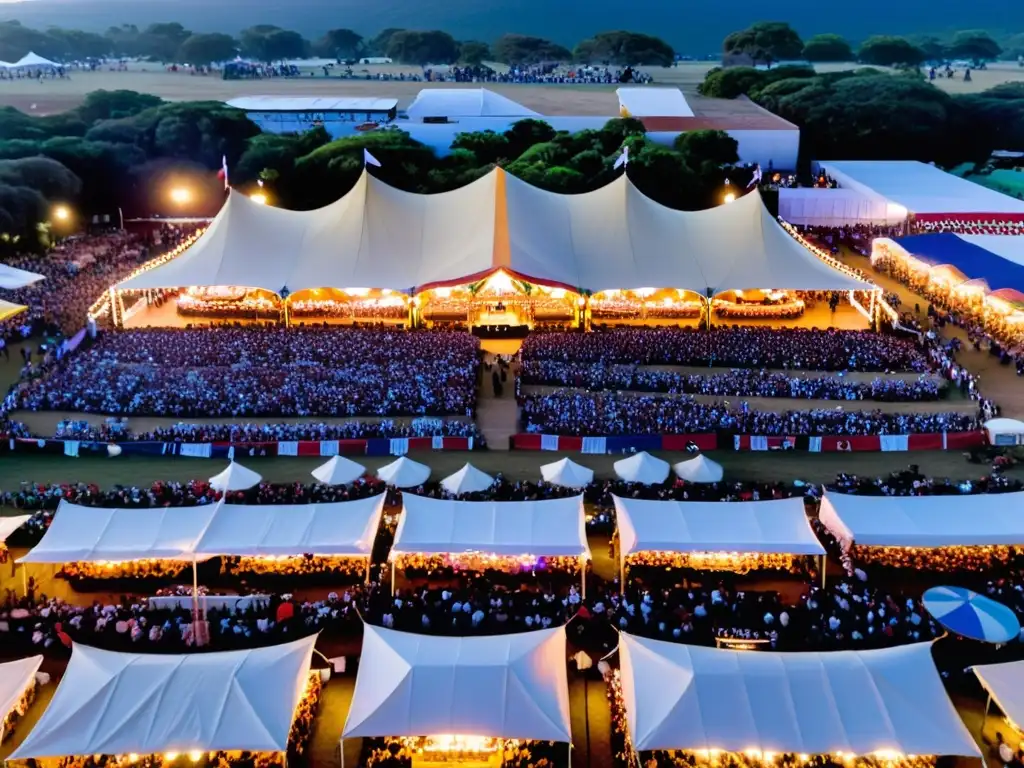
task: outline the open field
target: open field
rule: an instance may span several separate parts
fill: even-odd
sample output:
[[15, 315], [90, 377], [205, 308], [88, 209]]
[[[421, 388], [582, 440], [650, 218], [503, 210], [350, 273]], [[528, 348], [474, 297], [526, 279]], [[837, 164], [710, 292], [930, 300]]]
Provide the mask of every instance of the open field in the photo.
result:
[[[74, 108], [88, 92], [100, 89], [125, 89], [154, 94], [171, 101], [222, 100], [248, 95], [325, 96], [373, 96], [398, 98], [400, 108], [405, 108], [422, 88], [444, 88], [481, 87], [477, 84], [431, 83], [372, 79], [384, 75], [421, 75], [421, 68], [397, 65], [356, 67], [356, 73], [365, 79], [352, 80], [323, 76], [319, 69], [300, 79], [223, 81], [218, 75], [195, 76], [182, 72], [167, 72], [157, 64], [136, 65], [127, 72], [76, 72], [67, 80], [17, 80], [0, 82], [0, 106], [12, 106], [33, 114], [44, 115]], [[618, 107], [613, 85], [554, 85], [483, 84], [487, 88], [509, 97], [544, 115], [617, 115]], [[720, 116], [721, 102], [696, 97], [696, 88], [714, 63], [683, 63], [673, 68], [644, 68], [655, 78], [655, 86], [676, 86], [686, 94], [697, 116]], [[1024, 69], [1012, 64], [995, 64], [989, 70], [972, 72], [973, 81], [965, 84], [961, 79], [937, 80], [936, 85], [950, 93], [975, 93], [1002, 83], [1024, 81]], [[832, 71], [852, 68], [854, 64], [819, 65], [819, 71]]]

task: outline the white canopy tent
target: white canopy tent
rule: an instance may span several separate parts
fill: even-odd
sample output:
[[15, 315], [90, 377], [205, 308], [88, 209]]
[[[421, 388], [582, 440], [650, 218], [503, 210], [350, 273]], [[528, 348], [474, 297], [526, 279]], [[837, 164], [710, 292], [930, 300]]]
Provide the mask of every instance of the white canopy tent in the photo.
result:
[[0, 299], [0, 321], [2, 321], [19, 314], [27, 310], [27, 306]]
[[681, 90], [676, 88], [642, 86], [644, 87], [622, 87], [615, 90], [620, 106], [620, 114], [636, 118], [647, 117], [695, 117], [694, 113]]
[[985, 715], [986, 719], [991, 702], [994, 701], [1014, 727], [1019, 731], [1024, 720], [1024, 660], [1005, 663], [975, 666], [971, 668], [988, 694], [990, 700], [986, 706]]
[[425, 636], [365, 625], [361, 660], [349, 713], [341, 737], [425, 736], [441, 734], [565, 742], [571, 742], [565, 627], [513, 634], [479, 637]]
[[23, 526], [27, 521], [31, 519], [32, 515], [16, 515], [18, 516], [0, 517], [0, 543], [5, 543], [7, 539], [17, 530]]
[[678, 463], [673, 466], [673, 470], [680, 479], [693, 483], [714, 483], [722, 480], [724, 473], [723, 466], [701, 454], [693, 458]]
[[381, 468], [377, 471], [377, 477], [387, 484], [399, 488], [412, 488], [423, 484], [429, 478], [431, 471], [430, 467], [403, 456]]
[[12, 68], [55, 68], [61, 65], [37, 54], [31, 51], [8, 67]]
[[366, 468], [362, 465], [337, 454], [322, 465], [314, 469], [311, 473], [314, 478], [327, 485], [346, 485], [354, 482], [365, 474]]
[[987, 420], [983, 425], [991, 445], [1016, 445], [1024, 441], [1024, 421], [1002, 417]]
[[931, 655], [931, 644], [921, 643], [880, 650], [788, 653], [721, 650], [641, 638], [621, 633], [619, 649], [626, 720], [636, 751], [659, 749], [746, 751], [751, 750], [774, 753], [867, 755], [878, 752], [906, 754], [980, 757], [980, 752], [945, 691]]
[[138, 509], [115, 509], [80, 506], [62, 500], [41, 542], [17, 561], [23, 563], [116, 562], [154, 559], [192, 561], [195, 544], [211, 522], [219, 505], [188, 507]]
[[616, 475], [624, 481], [650, 485], [664, 483], [668, 478], [670, 471], [670, 465], [665, 461], [651, 455], [644, 450], [627, 458], [616, 461], [613, 466]]
[[262, 480], [262, 476], [255, 472], [237, 463], [232, 460], [225, 470], [210, 478], [211, 487], [215, 490], [226, 492], [246, 490], [259, 484]]
[[814, 535], [806, 515], [802, 498], [727, 503], [719, 502], [689, 502], [646, 500], [613, 496], [619, 533], [620, 565], [620, 584], [624, 583], [625, 562], [630, 555], [642, 552], [667, 552], [688, 554], [722, 553], [733, 554], [744, 553], [825, 556], [825, 549]]
[[860, 546], [931, 548], [958, 546], [1024, 545], [1024, 492], [946, 496], [921, 496], [891, 497], [859, 496], [826, 492], [821, 503], [819, 519], [846, 548], [855, 543]]
[[593, 481], [594, 474], [593, 470], [574, 462], [568, 458], [564, 458], [559, 461], [540, 466], [541, 474], [543, 481], [554, 485], [578, 489], [584, 488]]
[[279, 293], [326, 287], [345, 288], [360, 286], [408, 292], [441, 283], [475, 279], [501, 268], [527, 279], [577, 290], [637, 289], [654, 285], [690, 290], [705, 296], [728, 290], [771, 287], [798, 290], [862, 290], [874, 287], [828, 266], [786, 233], [765, 208], [758, 193], [747, 194], [732, 204], [697, 212], [681, 212], [664, 207], [643, 195], [624, 174], [597, 191], [566, 196], [534, 187], [497, 169], [476, 181], [450, 192], [422, 195], [393, 189], [365, 172], [347, 195], [326, 207], [311, 211], [292, 211], [259, 204], [234, 191], [204, 234], [179, 257], [118, 284], [123, 290], [193, 286], [242, 285]]
[[271, 557], [305, 555], [370, 557], [382, 514], [386, 495], [382, 493], [375, 496], [340, 502], [297, 505], [233, 505], [221, 503], [194, 548], [197, 557], [236, 556]]
[[441, 485], [448, 493], [457, 494], [485, 491], [494, 484], [495, 478], [475, 467], [471, 463], [467, 463], [455, 473], [442, 480]]
[[17, 759], [91, 755], [113, 755], [223, 751], [286, 752], [294, 714], [306, 688], [316, 634], [293, 642], [251, 650], [190, 654], [139, 654], [110, 652], [75, 643], [69, 665], [49, 705], [34, 729], [10, 758]]
[[888, 203], [884, 197], [864, 190], [827, 188], [779, 188], [779, 216], [793, 225], [835, 227], [863, 224], [893, 226], [904, 222], [908, 212], [901, 206]]
[[44, 275], [20, 269], [4, 264], [0, 264], [0, 289], [9, 290], [15, 290], [23, 288], [45, 279]]
[[[0, 723], [5, 722], [6, 718], [19, 703], [27, 690], [34, 683], [36, 675], [44, 659], [42, 655], [30, 657], [0, 664]], [[0, 740], [4, 739], [8, 735], [0, 725]]]
[[405, 112], [411, 120], [421, 120], [429, 118], [492, 117], [540, 117], [540, 114], [500, 94], [485, 88], [423, 88]]

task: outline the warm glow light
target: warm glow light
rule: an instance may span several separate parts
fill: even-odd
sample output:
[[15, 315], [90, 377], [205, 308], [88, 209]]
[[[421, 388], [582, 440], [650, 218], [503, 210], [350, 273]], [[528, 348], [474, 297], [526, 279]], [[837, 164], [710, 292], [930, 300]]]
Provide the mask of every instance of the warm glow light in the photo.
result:
[[129, 753], [128, 758], [129, 762], [133, 764], [137, 762], [139, 759], [139, 755], [136, 753]]
[[498, 294], [511, 293], [516, 292], [510, 276], [502, 270], [499, 270], [487, 279], [484, 290], [488, 290]]
[[450, 287], [439, 287], [433, 290], [435, 296], [439, 298], [447, 298], [451, 296], [452, 290]]
[[561, 299], [565, 297], [566, 293], [565, 289], [555, 288], [549, 293], [553, 299]]
[[267, 195], [261, 192], [257, 192], [250, 195], [250, 200], [259, 205], [266, 205], [268, 201]]
[[736, 195], [731, 192], [724, 195], [724, 202], [727, 204], [734, 202], [736, 199]]
[[167, 761], [173, 761], [177, 759], [179, 753], [173, 752], [167, 752], [164, 756]]
[[68, 220], [70, 217], [70, 210], [66, 206], [60, 205], [62, 206], [57, 206], [54, 210], [54, 216], [57, 220], [64, 221]]
[[182, 187], [176, 187], [170, 190], [170, 199], [177, 204], [183, 204], [189, 202], [192, 196], [191, 192], [189, 189]]

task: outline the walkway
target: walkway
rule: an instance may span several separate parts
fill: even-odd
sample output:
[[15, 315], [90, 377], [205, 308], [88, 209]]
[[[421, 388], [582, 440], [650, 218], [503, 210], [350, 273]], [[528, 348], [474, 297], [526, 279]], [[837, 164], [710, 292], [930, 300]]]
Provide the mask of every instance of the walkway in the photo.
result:
[[[515, 397], [515, 381], [518, 365], [514, 362], [507, 372], [506, 380], [503, 384], [501, 396], [497, 396], [494, 391], [492, 372], [487, 370], [486, 365], [481, 366], [482, 373], [478, 390], [477, 425], [485, 437], [490, 450], [508, 451], [509, 447], [509, 438], [517, 432], [518, 406]], [[484, 364], [493, 364], [496, 358], [492, 352], [484, 352]]]

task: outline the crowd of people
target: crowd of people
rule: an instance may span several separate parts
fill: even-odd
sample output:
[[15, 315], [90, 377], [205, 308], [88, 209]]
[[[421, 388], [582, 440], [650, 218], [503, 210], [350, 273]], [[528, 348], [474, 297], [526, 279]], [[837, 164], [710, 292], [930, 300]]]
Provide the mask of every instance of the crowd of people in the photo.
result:
[[261, 329], [228, 327], [209, 329], [156, 329], [113, 331], [103, 334], [96, 344], [59, 364], [43, 376], [25, 380], [13, 393], [14, 407], [33, 411], [60, 410], [116, 415], [194, 417], [307, 416], [364, 416], [473, 415], [475, 411], [479, 341], [468, 334], [429, 332], [414, 333], [330, 328]]
[[871, 381], [832, 375], [789, 374], [784, 372], [743, 368], [724, 372], [686, 373], [642, 366], [593, 364], [544, 360], [533, 360], [522, 363], [519, 370], [519, 383], [527, 385], [543, 385], [587, 389], [745, 397], [763, 397], [852, 401], [915, 402], [938, 400], [943, 392], [937, 377], [920, 374], [915, 379], [874, 377]]
[[653, 82], [652, 75], [632, 67], [616, 67], [597, 65], [568, 65], [554, 62], [529, 65], [513, 65], [505, 70], [496, 70], [485, 65], [475, 66], [456, 66], [424, 69], [423, 80], [433, 82], [449, 82], [548, 85], [566, 84], [575, 85], [609, 85], [625, 83], [646, 84]]
[[957, 412], [905, 413], [889, 413], [878, 410], [817, 409], [774, 412], [754, 410], [745, 403], [733, 405], [726, 402], [706, 403], [695, 402], [689, 395], [662, 396], [583, 392], [563, 389], [544, 393], [526, 394], [520, 397], [523, 431], [531, 433], [590, 436], [685, 434], [699, 434], [727, 430], [739, 434], [773, 436], [822, 436], [901, 435], [978, 430], [981, 423], [978, 414]]

